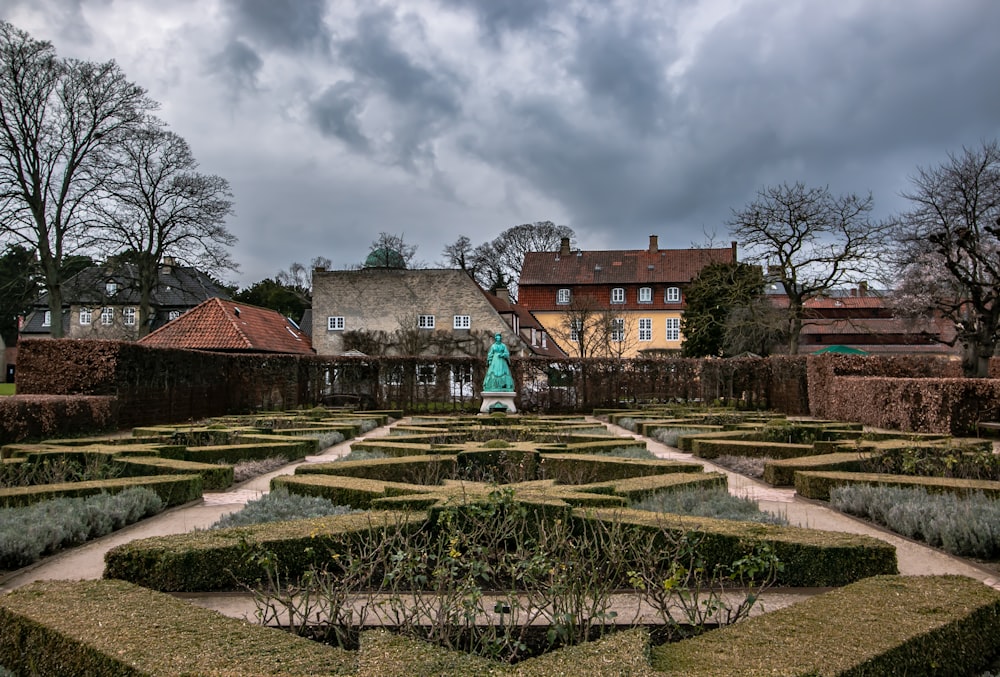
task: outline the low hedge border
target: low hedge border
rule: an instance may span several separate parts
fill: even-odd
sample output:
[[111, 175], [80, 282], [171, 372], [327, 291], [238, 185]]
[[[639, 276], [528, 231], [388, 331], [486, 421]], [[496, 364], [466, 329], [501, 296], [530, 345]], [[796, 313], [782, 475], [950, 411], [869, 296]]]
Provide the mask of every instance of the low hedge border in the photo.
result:
[[14, 507], [23, 506], [58, 497], [79, 497], [103, 493], [116, 493], [129, 488], [141, 486], [146, 487], [157, 493], [168, 507], [182, 504], [202, 498], [203, 484], [201, 475], [143, 476], [58, 484], [37, 485], [0, 489], [0, 507]]
[[997, 639], [1000, 635], [1000, 593], [972, 579], [958, 576], [880, 576], [862, 581], [779, 610], [692, 639], [653, 648], [651, 662], [662, 674], [695, 677], [723, 675], [772, 676], [827, 675], [890, 677], [898, 675], [971, 675], [986, 668], [998, 650]]
[[286, 522], [276, 522], [244, 527], [200, 531], [136, 540], [116, 547], [106, 552], [104, 578], [124, 580], [156, 590], [174, 592], [204, 592], [235, 589], [256, 583], [263, 577], [264, 571], [257, 560], [251, 556], [251, 547], [271, 551], [277, 558], [283, 571], [297, 577], [312, 566], [328, 562], [337, 538], [350, 538], [351, 533], [396, 524], [415, 529], [423, 527], [427, 517], [424, 512], [369, 512]]
[[664, 534], [701, 534], [700, 554], [708, 566], [735, 561], [749, 544], [763, 543], [771, 546], [783, 567], [776, 580], [776, 585], [794, 587], [821, 587], [842, 586], [870, 576], [898, 573], [895, 548], [883, 541], [868, 536], [815, 530], [797, 527], [762, 524], [631, 510], [600, 509], [594, 510], [575, 509], [573, 514], [581, 519], [598, 519], [617, 520], [646, 532], [654, 539], [664, 538]]
[[961, 495], [978, 492], [992, 498], [1000, 498], [1000, 482], [995, 481], [932, 477], [925, 477], [871, 473], [865, 473], [809, 471], [795, 471], [794, 476], [794, 483], [797, 493], [806, 498], [828, 501], [830, 490], [835, 487], [851, 484], [860, 484], [903, 487], [919, 487], [933, 493], [952, 492]]
[[782, 487], [794, 485], [794, 475], [796, 471], [835, 471], [858, 472], [862, 471], [866, 461], [874, 456], [869, 453], [841, 452], [811, 456], [797, 457], [765, 462], [762, 480], [769, 485]]
[[144, 456], [121, 458], [116, 459], [116, 464], [121, 468], [123, 477], [132, 477], [148, 475], [179, 475], [196, 474], [202, 476], [203, 490], [208, 491], [218, 491], [223, 490], [231, 486], [234, 480], [234, 472], [233, 467], [229, 465], [211, 464], [157, 457]]
[[734, 456], [759, 458], [763, 457], [780, 458], [793, 458], [819, 454], [812, 444], [795, 444], [745, 440], [724, 440], [699, 438], [692, 441], [692, 453], [697, 457], [709, 459], [727, 455]]
[[546, 454], [542, 455], [540, 467], [541, 476], [567, 484], [585, 484], [652, 475], [659, 475], [671, 473], [700, 473], [705, 470], [701, 464], [680, 461], [631, 459], [625, 458], [583, 456], [572, 454]]
[[355, 675], [356, 654], [286, 633], [227, 617], [159, 593], [119, 581], [38, 582], [0, 597], [0, 664], [23, 674], [175, 677], [179, 675]]
[[[690, 453], [694, 452], [694, 443], [698, 440], [745, 440], [753, 438], [754, 431], [748, 430], [734, 430], [730, 429], [715, 432], [699, 433], [678, 436], [677, 441], [677, 449]], [[692, 427], [702, 427], [700, 426], [692, 425]]]
[[585, 487], [588, 492], [599, 492], [605, 489], [610, 492], [623, 497], [630, 501], [634, 502], [659, 493], [697, 488], [709, 489], [714, 488], [727, 489], [728, 485], [727, 476], [722, 473], [706, 473], [676, 472], [676, 473], [637, 477], [590, 484]]
[[441, 453], [443, 451], [450, 453], [456, 453], [464, 447], [460, 444], [403, 443], [392, 441], [392, 438], [378, 438], [370, 440], [355, 441], [351, 443], [351, 450], [373, 453], [382, 453], [393, 457], [414, 456], [425, 454]]
[[457, 457], [453, 455], [426, 455], [422, 456], [407, 456], [399, 458], [377, 459], [362, 461], [341, 461], [299, 465], [295, 470], [295, 475], [332, 475], [372, 479], [381, 481], [409, 483], [417, 477], [453, 476], [457, 465]]
[[370, 509], [375, 505], [375, 501], [383, 497], [434, 493], [435, 486], [402, 483], [371, 479], [318, 474], [297, 475], [292, 476], [284, 475], [273, 477], [270, 484], [271, 492], [284, 487], [289, 493], [308, 496], [316, 496], [327, 499], [337, 505], [345, 505], [360, 509]]
[[184, 447], [161, 451], [161, 456], [172, 459], [204, 463], [216, 463], [220, 462], [233, 463], [249, 460], [259, 460], [279, 456], [289, 459], [298, 459], [304, 456], [302, 445], [287, 439], [283, 441], [270, 441], [262, 443], [249, 443], [222, 445]]

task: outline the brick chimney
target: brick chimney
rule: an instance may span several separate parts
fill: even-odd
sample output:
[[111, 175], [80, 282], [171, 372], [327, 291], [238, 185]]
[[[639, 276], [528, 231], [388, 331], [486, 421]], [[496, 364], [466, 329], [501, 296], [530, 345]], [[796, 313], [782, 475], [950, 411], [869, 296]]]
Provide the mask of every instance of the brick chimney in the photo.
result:
[[649, 254], [654, 255], [658, 253], [658, 235], [649, 235]]
[[569, 256], [571, 252], [570, 247], [570, 237], [561, 237], [561, 243], [559, 252], [560, 256]]
[[493, 289], [494, 296], [510, 304], [510, 298], [509, 289], [505, 286], [498, 286]]

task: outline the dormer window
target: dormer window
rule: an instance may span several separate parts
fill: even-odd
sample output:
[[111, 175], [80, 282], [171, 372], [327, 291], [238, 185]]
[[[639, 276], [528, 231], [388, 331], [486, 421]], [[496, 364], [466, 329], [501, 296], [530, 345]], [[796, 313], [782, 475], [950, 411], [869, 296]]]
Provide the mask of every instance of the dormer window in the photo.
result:
[[681, 292], [680, 288], [676, 287], [667, 287], [665, 295], [665, 301], [668, 303], [677, 303], [681, 302]]
[[568, 288], [562, 288], [557, 291], [556, 303], [560, 305], [568, 305], [571, 301], [571, 290]]
[[625, 289], [620, 287], [616, 287], [611, 289], [611, 303], [616, 304], [621, 304], [625, 302]]
[[106, 295], [111, 296], [115, 295], [118, 290], [118, 284], [113, 281], [107, 281], [105, 287], [106, 291]]
[[638, 303], [652, 303], [652, 287], [641, 287], [638, 291]]

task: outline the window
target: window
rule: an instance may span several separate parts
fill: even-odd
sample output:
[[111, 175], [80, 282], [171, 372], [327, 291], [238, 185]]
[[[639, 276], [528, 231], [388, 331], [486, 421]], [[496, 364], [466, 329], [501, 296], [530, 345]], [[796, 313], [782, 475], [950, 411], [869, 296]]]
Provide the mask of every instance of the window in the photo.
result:
[[574, 320], [570, 322], [570, 341], [574, 342], [578, 342], [582, 339], [579, 338], [583, 331], [583, 322], [580, 320]]
[[136, 323], [136, 309], [133, 307], [125, 307], [122, 312], [123, 320], [123, 324], [127, 326], [134, 326]]
[[429, 385], [436, 385], [436, 366], [433, 364], [422, 364], [416, 366], [416, 380], [418, 384]]
[[174, 320], [180, 317], [182, 311], [178, 310], [170, 310], [168, 313], [168, 321]]
[[470, 329], [471, 325], [471, 317], [468, 315], [455, 315], [453, 322], [453, 329]]
[[638, 337], [639, 341], [652, 341], [652, 318], [640, 318], [638, 322]]
[[571, 290], [567, 288], [562, 288], [558, 289], [556, 299], [557, 304], [564, 305], [571, 303]]
[[92, 313], [90, 309], [84, 309], [86, 308], [80, 310], [79, 317], [79, 321], [82, 326], [90, 325], [92, 320]]
[[611, 291], [611, 303], [616, 304], [625, 303], [625, 288], [613, 288]]
[[652, 287], [641, 287], [638, 291], [638, 303], [652, 303]]
[[328, 331], [343, 331], [345, 328], [345, 318], [342, 316], [328, 316]]
[[106, 293], [108, 296], [112, 296], [116, 294], [118, 290], [118, 286], [116, 282], [110, 281], [106, 283]]
[[435, 329], [435, 315], [418, 315], [418, 328], [423, 329]]
[[108, 326], [113, 324], [114, 316], [114, 311], [113, 307], [103, 307], [101, 311], [101, 324], [104, 326]]
[[681, 290], [677, 287], [668, 287], [666, 290], [665, 299], [667, 303], [679, 303], [681, 300]]
[[51, 327], [51, 311], [46, 310], [44, 313], [42, 321], [42, 327]]
[[625, 326], [624, 319], [620, 318], [614, 318], [611, 322], [611, 340], [618, 342], [624, 341], [625, 335]]
[[666, 341], [680, 341], [680, 318], [666, 318]]

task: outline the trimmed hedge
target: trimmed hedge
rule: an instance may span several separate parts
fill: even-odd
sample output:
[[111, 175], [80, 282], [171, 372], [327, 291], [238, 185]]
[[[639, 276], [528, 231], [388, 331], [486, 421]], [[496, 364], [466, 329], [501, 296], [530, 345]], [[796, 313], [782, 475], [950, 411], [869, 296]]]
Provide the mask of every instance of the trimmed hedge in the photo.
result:
[[454, 475], [457, 465], [457, 457], [452, 455], [426, 455], [361, 461], [340, 461], [324, 463], [311, 463], [298, 466], [295, 470], [295, 475], [332, 475], [372, 479], [389, 482], [412, 483], [418, 478], [450, 477]]
[[664, 534], [692, 534], [701, 538], [698, 550], [707, 567], [730, 562], [740, 558], [747, 544], [764, 543], [770, 545], [783, 567], [776, 580], [777, 585], [795, 587], [818, 587], [841, 586], [870, 576], [898, 573], [895, 548], [883, 541], [868, 536], [813, 530], [803, 528], [654, 513], [635, 510], [602, 509], [588, 510], [575, 509], [573, 515], [579, 519], [613, 519], [632, 526], [654, 539], [664, 539]]
[[585, 484], [652, 475], [661, 475], [671, 473], [701, 473], [705, 468], [700, 464], [680, 461], [628, 459], [624, 458], [583, 456], [571, 454], [543, 454], [540, 466], [541, 476], [565, 484]]
[[971, 675], [986, 668], [997, 651], [1000, 634], [1000, 593], [972, 579], [958, 576], [875, 577], [689, 640], [652, 648], [652, 666], [663, 674], [690, 677], [712, 677], [721, 675], [796, 677], [801, 675], [893, 677], [900, 675]]
[[425, 513], [373, 512], [209, 530], [136, 540], [113, 548], [105, 554], [105, 578], [124, 580], [156, 590], [174, 592], [194, 592], [238, 589], [242, 585], [253, 585], [264, 576], [264, 568], [251, 556], [253, 547], [269, 551], [277, 558], [282, 571], [294, 576], [302, 574], [311, 566], [328, 562], [339, 539], [350, 543], [351, 533], [393, 525], [416, 529], [422, 527], [427, 518]]
[[873, 456], [869, 453], [841, 452], [783, 459], [766, 462], [764, 466], [763, 481], [773, 486], [794, 486], [794, 476], [796, 471], [836, 471], [859, 472], [863, 470], [866, 461]]
[[27, 505], [57, 497], [74, 497], [87, 496], [102, 493], [116, 493], [132, 487], [146, 487], [157, 493], [168, 507], [182, 504], [202, 498], [203, 485], [201, 475], [171, 475], [169, 476], [144, 476], [59, 484], [38, 485], [0, 489], [0, 507], [13, 507]]
[[980, 492], [989, 497], [1000, 497], [1000, 482], [994, 481], [936, 477], [927, 477], [870, 473], [795, 471], [794, 476], [794, 483], [797, 493], [806, 498], [828, 501], [831, 488], [851, 484], [862, 484], [907, 487], [921, 487], [930, 492], [952, 492], [962, 494]]
[[39, 582], [0, 597], [0, 664], [24, 674], [72, 676], [77, 675], [175, 677], [179, 675], [346, 675], [355, 674], [355, 654], [283, 632], [227, 617], [159, 593], [119, 581]]
[[234, 480], [233, 466], [227, 465], [201, 463], [167, 458], [144, 456], [123, 458], [116, 459], [116, 464], [122, 468], [124, 478], [155, 474], [162, 475], [183, 475], [196, 474], [202, 476], [203, 490], [210, 491], [224, 490], [232, 485]]
[[4, 444], [49, 437], [72, 435], [86, 430], [90, 435], [96, 431], [109, 431], [117, 428], [118, 402], [114, 397], [100, 396], [29, 394], [21, 394], [0, 398], [0, 444]]
[[233, 463], [248, 460], [260, 460], [279, 456], [289, 459], [298, 459], [304, 456], [302, 445], [293, 441], [272, 441], [264, 443], [255, 443], [185, 447], [162, 451], [161, 455], [166, 458], [202, 463], [216, 463], [220, 462]]
[[621, 496], [631, 502], [638, 501], [653, 495], [670, 491], [679, 491], [696, 488], [703, 489], [719, 488], [726, 491], [728, 485], [727, 476], [722, 473], [708, 473], [676, 472], [676, 473], [656, 475], [615, 480], [590, 484], [585, 487], [588, 492], [599, 492], [606, 490], [616, 495]]
[[270, 484], [271, 491], [282, 488], [294, 494], [324, 498], [338, 505], [345, 505], [360, 509], [370, 509], [377, 505], [377, 501], [383, 497], [427, 494], [435, 491], [435, 486], [401, 483], [382, 480], [314, 474], [301, 475], [297, 474], [292, 476], [284, 475], [273, 477]]
[[712, 440], [696, 438], [692, 441], [692, 451], [695, 456], [708, 459], [727, 455], [731, 456], [752, 457], [793, 458], [817, 454], [818, 453], [812, 444], [794, 444], [747, 440]]

